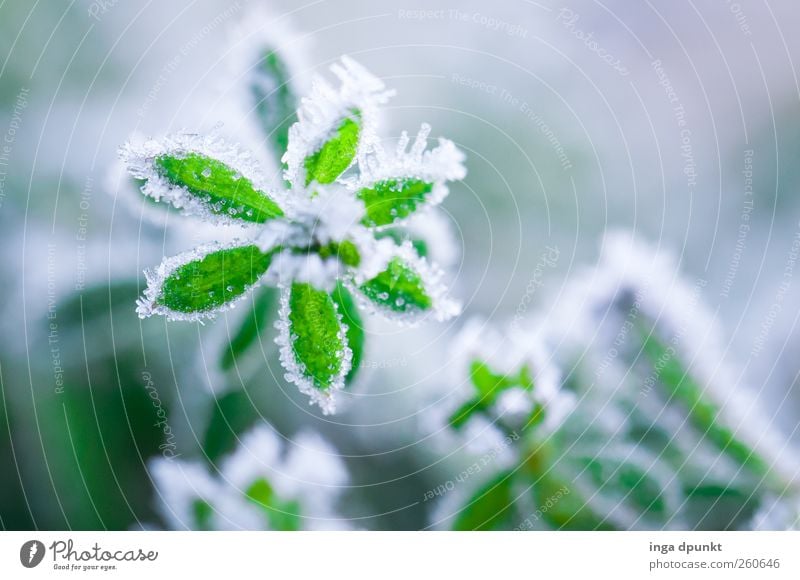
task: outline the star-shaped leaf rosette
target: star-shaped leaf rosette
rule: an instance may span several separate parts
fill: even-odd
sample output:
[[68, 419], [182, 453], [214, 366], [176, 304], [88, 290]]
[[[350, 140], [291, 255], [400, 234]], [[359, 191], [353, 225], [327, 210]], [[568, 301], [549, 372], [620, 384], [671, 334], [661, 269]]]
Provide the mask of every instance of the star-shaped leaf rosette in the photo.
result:
[[156, 269], [145, 272], [148, 285], [136, 309], [142, 318], [158, 313], [174, 320], [204, 320], [232, 307], [262, 283], [280, 288], [281, 293], [277, 341], [286, 376], [327, 413], [334, 411], [334, 392], [343, 388], [353, 365], [354, 352], [361, 354], [364, 337], [356, 304], [401, 322], [413, 323], [427, 317], [442, 321], [456, 315], [461, 307], [448, 297], [441, 269], [420, 255], [409, 240], [398, 243], [386, 232], [421, 210], [439, 203], [448, 194], [447, 182], [465, 177], [464, 156], [450, 140], [440, 139], [432, 150], [426, 145], [430, 127], [423, 124], [412, 144], [404, 132], [395, 148], [386, 150], [376, 136], [377, 109], [393, 95], [382, 82], [350, 58], [344, 57], [330, 68], [341, 83], [336, 88], [321, 78], [314, 79], [310, 96], [302, 100], [295, 122], [289, 130], [287, 150], [283, 156], [286, 191], [269, 186], [250, 155], [216, 137], [180, 134], [138, 145], [126, 144], [120, 152], [129, 172], [141, 181], [144, 195], [217, 225], [242, 225], [243, 236], [232, 243], [205, 245], [164, 260]]

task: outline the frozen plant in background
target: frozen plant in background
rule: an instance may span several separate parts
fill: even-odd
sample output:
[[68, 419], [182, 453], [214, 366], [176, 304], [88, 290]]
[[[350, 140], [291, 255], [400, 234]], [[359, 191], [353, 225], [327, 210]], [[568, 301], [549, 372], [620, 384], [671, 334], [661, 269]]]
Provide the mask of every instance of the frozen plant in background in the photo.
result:
[[772, 487], [778, 493], [797, 489], [796, 478], [800, 468], [789, 445], [770, 425], [772, 420], [764, 414], [753, 393], [744, 385], [742, 376], [727, 364], [721, 330], [715, 316], [702, 304], [706, 280], [698, 279], [692, 286], [681, 276], [677, 262], [670, 253], [638, 240], [628, 232], [616, 231], [606, 235], [601, 244], [603, 250], [597, 266], [578, 273], [566, 288], [562, 302], [554, 309], [557, 314], [552, 334], [575, 344], [579, 356], [594, 367], [593, 377], [599, 386], [617, 390], [620, 382], [634, 377], [639, 383], [631, 412], [663, 416], [663, 422], [672, 416], [663, 411], [665, 405], [680, 408], [680, 421], [670, 428], [681, 433], [694, 427], [702, 439], [715, 447], [720, 454], [709, 470], [730, 460], [737, 471], [748, 474]]
[[172, 320], [204, 320], [233, 307], [263, 283], [281, 290], [277, 340], [287, 377], [327, 413], [334, 411], [334, 395], [351, 376], [363, 347], [362, 325], [355, 303], [406, 324], [426, 318], [445, 320], [459, 312], [459, 306], [448, 297], [440, 268], [427, 260], [409, 239], [385, 235], [422, 210], [439, 204], [448, 193], [447, 182], [464, 178], [463, 154], [449, 141], [441, 138], [433, 149], [427, 148], [430, 128], [424, 124], [413, 140], [404, 131], [396, 146], [388, 149], [377, 139], [377, 110], [392, 94], [381, 81], [347, 56], [330, 67], [340, 84], [335, 87], [322, 78], [314, 78], [311, 92], [297, 111], [297, 121], [289, 128], [287, 150], [284, 156], [286, 189], [272, 187], [261, 174], [252, 155], [214, 135], [181, 134], [125, 145], [120, 152], [132, 177], [143, 180], [142, 192], [157, 201], [168, 203], [184, 214], [221, 226], [241, 225], [242, 238], [230, 243], [205, 245], [165, 260], [158, 268], [146, 272], [148, 286], [136, 309], [142, 318], [158, 313]]
[[504, 334], [483, 319], [475, 318], [467, 322], [453, 342], [453, 363], [457, 370], [454, 379], [459, 388], [448, 397], [446, 416], [447, 427], [457, 432], [464, 432], [464, 439], [473, 440], [486, 430], [497, 430], [493, 440], [515, 433], [534, 428], [541, 432], [550, 432], [559, 425], [572, 406], [572, 396], [560, 389], [560, 374], [542, 342], [539, 331], [510, 328]]
[[[719, 326], [702, 303], [703, 279], [692, 286], [679, 274], [677, 264], [669, 255], [624, 233], [614, 232], [604, 238], [599, 263], [572, 276], [536, 333], [515, 328], [500, 334], [481, 322], [468, 323], [457, 344], [458, 385], [469, 385], [469, 391], [447, 409], [449, 430], [467, 446], [481, 441], [491, 448], [505, 432], [520, 435], [512, 444], [514, 460], [495, 461], [484, 470], [479, 457], [467, 473], [481, 473], [453, 487], [435, 511], [434, 525], [460, 529], [783, 529], [797, 524], [797, 465], [787, 442], [775, 433], [723, 360]], [[570, 401], [566, 413], [538, 416], [560, 400]], [[562, 371], [546, 372], [548, 366]]]
[[203, 462], [160, 458], [152, 461], [150, 465], [161, 514], [172, 529], [211, 530], [272, 530], [285, 531], [317, 529], [341, 529], [349, 526], [336, 518], [332, 510], [348, 480], [346, 470], [334, 450], [316, 434], [302, 433], [285, 445], [269, 425], [262, 424], [245, 434], [234, 451], [221, 461], [218, 472]]

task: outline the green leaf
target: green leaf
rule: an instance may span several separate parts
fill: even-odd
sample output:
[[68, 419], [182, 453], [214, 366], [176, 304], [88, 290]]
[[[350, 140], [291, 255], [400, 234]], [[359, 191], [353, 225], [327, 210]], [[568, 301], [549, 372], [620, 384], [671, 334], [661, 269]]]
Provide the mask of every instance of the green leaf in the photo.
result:
[[426, 289], [420, 275], [405, 262], [397, 257], [390, 260], [385, 270], [359, 287], [362, 293], [372, 301], [381, 306], [398, 313], [405, 313], [429, 310], [433, 305], [433, 301]]
[[294, 501], [281, 501], [267, 480], [263, 478], [259, 478], [248, 488], [245, 494], [248, 499], [262, 510], [270, 525], [270, 529], [277, 531], [297, 531], [301, 529], [301, 517], [299, 504]]
[[488, 483], [480, 488], [470, 499], [460, 512], [453, 525], [453, 529], [458, 531], [477, 530], [510, 530], [515, 524], [516, 512], [514, 505], [513, 479], [510, 472], [504, 471], [495, 477]]
[[263, 330], [269, 326], [269, 316], [277, 302], [277, 289], [262, 286], [254, 296], [251, 309], [249, 308], [237, 331], [223, 350], [220, 362], [221, 368], [226, 371], [231, 369], [238, 358], [247, 352], [257, 340]]
[[597, 530], [610, 530], [614, 529], [613, 525], [593, 510], [591, 506], [581, 494], [573, 487], [550, 470], [537, 475], [533, 488], [533, 495], [537, 510], [531, 518], [540, 518], [553, 528], [560, 530], [586, 531]]
[[485, 412], [487, 408], [487, 406], [482, 399], [478, 398], [476, 399], [471, 399], [462, 405], [449, 417], [448, 422], [451, 427], [457, 430], [464, 426], [474, 414]]
[[192, 502], [191, 507], [195, 525], [193, 529], [204, 531], [209, 531], [212, 529], [211, 525], [211, 521], [214, 511], [211, 505], [203, 499], [197, 498]]
[[298, 100], [292, 89], [290, 82], [290, 74], [287, 66], [277, 51], [267, 51], [260, 59], [257, 66], [253, 69], [250, 84], [250, 90], [256, 105], [256, 111], [260, 120], [262, 129], [271, 141], [276, 158], [280, 159], [287, 149], [289, 128], [297, 119], [296, 109], [298, 104]]
[[362, 319], [352, 296], [342, 284], [338, 283], [331, 295], [338, 307], [338, 311], [342, 318], [342, 322], [348, 326], [346, 334], [347, 342], [352, 352], [351, 368], [346, 375], [345, 380], [348, 384], [352, 382], [360, 367], [364, 351], [365, 334]]
[[252, 182], [224, 163], [198, 153], [189, 153], [181, 156], [165, 154], [154, 158], [154, 165], [157, 173], [174, 187], [184, 188], [190, 196], [210, 213], [248, 222], [261, 223], [284, 215], [282, 209], [265, 193], [255, 188]]
[[370, 188], [361, 189], [356, 195], [364, 202], [366, 209], [366, 215], [363, 220], [364, 225], [370, 227], [385, 226], [404, 219], [413, 213], [422, 204], [427, 200], [435, 184], [414, 178], [399, 178], [379, 181]]
[[326, 390], [332, 387], [346, 373], [344, 353], [347, 346], [341, 332], [342, 329], [333, 298], [327, 292], [321, 291], [306, 283], [294, 283], [291, 288], [289, 299], [288, 327], [291, 348], [299, 368], [295, 369], [312, 383], [317, 389]]
[[626, 459], [599, 455], [582, 457], [577, 460], [585, 469], [594, 487], [598, 489], [600, 494], [613, 497], [615, 501], [622, 501], [630, 505], [640, 513], [651, 518], [661, 521], [667, 520], [673, 512], [661, 483], [646, 465], [640, 465], [631, 459]]
[[155, 301], [156, 305], [174, 312], [188, 314], [212, 311], [242, 295], [265, 273], [277, 248], [264, 254], [255, 244], [215, 251], [206, 255], [200, 259], [189, 262], [177, 268], [166, 277]]
[[707, 396], [703, 387], [697, 383], [681, 362], [674, 349], [664, 344], [655, 334], [640, 327], [639, 332], [642, 338], [644, 353], [653, 366], [660, 369], [658, 373], [659, 382], [666, 390], [669, 402], [676, 401], [684, 406], [692, 423], [700, 430], [704, 438], [708, 439], [721, 451], [758, 476], [765, 478], [778, 487], [785, 485], [779, 481], [769, 465], [753, 447], [738, 437], [735, 431], [726, 425], [720, 409], [716, 403]]
[[503, 391], [518, 386], [529, 390], [533, 388], [533, 381], [530, 370], [527, 364], [522, 365], [522, 366], [516, 375], [502, 375], [494, 372], [485, 362], [478, 360], [473, 360], [470, 366], [470, 377], [471, 381], [481, 396], [494, 400]]
[[261, 418], [260, 413], [246, 392], [242, 390], [236, 390], [225, 394], [215, 401], [203, 440], [203, 451], [208, 461], [213, 464], [223, 456], [236, 448], [240, 435], [245, 432]]
[[315, 181], [322, 184], [332, 183], [338, 177], [351, 165], [355, 157], [359, 143], [361, 122], [360, 111], [354, 109], [348, 117], [344, 118], [328, 140], [313, 154], [304, 160], [304, 167], [306, 171], [306, 186]]
[[727, 482], [722, 483], [704, 483], [693, 486], [688, 486], [684, 491], [686, 498], [686, 503], [683, 510], [684, 517], [688, 518], [689, 529], [696, 530], [730, 530], [745, 529], [756, 513], [763, 496], [758, 490], [739, 488]]
[[336, 257], [344, 264], [349, 266], [356, 267], [360, 264], [361, 260], [360, 252], [355, 244], [349, 240], [345, 240], [340, 242], [333, 241], [319, 248], [318, 252], [321, 258]]

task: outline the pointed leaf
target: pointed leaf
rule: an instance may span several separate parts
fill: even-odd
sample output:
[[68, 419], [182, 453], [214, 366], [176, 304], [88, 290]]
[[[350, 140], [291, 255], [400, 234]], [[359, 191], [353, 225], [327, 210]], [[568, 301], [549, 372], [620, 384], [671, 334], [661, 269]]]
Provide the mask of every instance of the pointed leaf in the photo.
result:
[[364, 224], [370, 227], [380, 227], [403, 221], [424, 205], [438, 205], [448, 194], [447, 181], [464, 178], [466, 172], [463, 153], [450, 141], [440, 138], [438, 147], [427, 151], [427, 141], [431, 128], [424, 123], [410, 148], [408, 134], [403, 132], [395, 152], [390, 154], [378, 143], [374, 144], [370, 152], [359, 160], [360, 173], [357, 186], [357, 196], [364, 201], [367, 211]]
[[248, 222], [263, 223], [270, 219], [283, 216], [283, 210], [264, 193], [255, 189], [251, 181], [229, 166], [215, 159], [196, 153], [191, 153], [185, 156], [163, 155], [155, 158], [154, 163], [157, 172], [166, 181], [176, 187], [182, 187], [190, 195], [201, 203], [213, 214], [228, 216]]
[[305, 186], [315, 181], [322, 184], [331, 183], [351, 165], [355, 158], [359, 142], [361, 122], [359, 110], [353, 109], [348, 116], [343, 119], [331, 135], [321, 146], [318, 150], [304, 160], [304, 166], [306, 173]]
[[195, 320], [205, 317], [210, 317], [226, 308], [252, 288], [266, 271], [277, 248], [264, 253], [255, 245], [222, 247], [214, 246], [203, 248], [165, 260], [156, 271], [146, 272], [148, 286], [144, 298], [140, 299], [137, 311], [142, 318], [155, 314], [163, 314], [173, 319]]
[[386, 90], [384, 83], [351, 58], [344, 57], [330, 67], [341, 82], [340, 86], [334, 87], [321, 77], [313, 78], [311, 94], [303, 99], [298, 112], [298, 121], [290, 128], [288, 148], [283, 160], [286, 164], [285, 179], [295, 187], [302, 187], [315, 181], [319, 183], [331, 183], [344, 172], [361, 152], [365, 152], [372, 144], [375, 134], [378, 106], [386, 102], [393, 92]]
[[447, 290], [441, 281], [443, 274], [437, 267], [430, 265], [427, 261], [416, 254], [408, 242], [389, 251], [391, 256], [382, 271], [373, 277], [359, 284], [358, 289], [363, 298], [388, 317], [411, 322], [419, 315], [431, 312], [438, 321], [446, 320], [460, 312], [460, 305], [447, 297]]
[[290, 83], [290, 71], [285, 61], [276, 50], [265, 49], [263, 55], [252, 72], [250, 80], [250, 90], [255, 103], [262, 130], [271, 142], [277, 159], [280, 159], [287, 149], [289, 128], [297, 119], [296, 109], [299, 101], [296, 96]]
[[380, 273], [375, 277], [361, 285], [360, 289], [371, 301], [395, 312], [403, 313], [430, 310], [433, 305], [433, 300], [427, 292], [421, 276], [405, 262], [397, 257], [390, 260], [385, 270]]
[[219, 223], [230, 224], [262, 223], [284, 215], [282, 208], [261, 186], [262, 180], [249, 156], [217, 139], [179, 134], [160, 141], [149, 141], [140, 146], [128, 144], [121, 150], [121, 155], [132, 177], [146, 181], [141, 189], [145, 195], [159, 201], [166, 201], [187, 215], [200, 216]]
[[347, 384], [352, 382], [360, 367], [363, 358], [365, 334], [362, 319], [352, 296], [340, 282], [331, 295], [338, 307], [338, 311], [342, 316], [342, 320], [347, 327], [346, 337], [348, 345], [352, 352], [351, 367], [345, 378]]
[[363, 221], [364, 225], [370, 227], [385, 226], [404, 219], [410, 215], [429, 198], [434, 188], [434, 183], [411, 177], [383, 180], [376, 183], [371, 187], [359, 190], [357, 195], [366, 205], [366, 215]]
[[327, 413], [333, 411], [333, 391], [343, 388], [345, 377], [351, 368], [352, 352], [347, 343], [346, 328], [331, 295], [306, 283], [295, 283], [284, 290], [281, 299], [281, 319], [278, 324], [280, 335], [277, 340], [281, 347], [281, 361], [287, 371], [286, 378], [295, 384]]

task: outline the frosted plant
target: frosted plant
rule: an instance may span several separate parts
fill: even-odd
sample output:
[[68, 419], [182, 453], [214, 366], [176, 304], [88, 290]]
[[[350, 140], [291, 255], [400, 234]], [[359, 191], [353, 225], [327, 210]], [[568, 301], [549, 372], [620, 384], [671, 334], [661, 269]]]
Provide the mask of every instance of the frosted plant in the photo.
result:
[[202, 462], [160, 458], [151, 462], [150, 469], [160, 501], [160, 511], [172, 529], [220, 530], [270, 530], [331, 529], [347, 527], [331, 510], [347, 482], [347, 472], [333, 449], [315, 434], [300, 433], [285, 450], [278, 436], [269, 426], [261, 424], [243, 436], [237, 448], [221, 462], [218, 474], [213, 472]]
[[551, 432], [560, 424], [572, 405], [571, 395], [560, 390], [560, 373], [553, 365], [538, 332], [512, 328], [503, 334], [484, 320], [475, 318], [466, 323], [454, 341], [453, 358], [457, 371], [455, 379], [460, 388], [449, 398], [447, 409], [447, 424], [454, 431], [467, 431], [465, 439], [489, 429], [495, 429], [499, 432], [489, 439], [495, 440], [511, 434], [534, 428], [542, 432]]
[[[702, 303], [702, 293], [707, 283], [701, 279], [691, 286], [680, 274], [676, 260], [667, 252], [650, 246], [626, 232], [617, 231], [607, 234], [602, 243], [603, 251], [597, 266], [578, 273], [565, 290], [563, 302], [559, 305], [555, 332], [563, 331], [567, 338], [585, 347], [586, 340], [592, 343], [588, 351], [600, 379], [613, 367], [620, 367], [622, 380], [639, 371], [643, 376], [635, 405], [637, 410], [658, 412], [664, 422], [671, 417], [662, 411], [661, 401], [684, 408], [687, 422], [698, 430], [704, 439], [735, 464], [738, 470], [749, 473], [781, 492], [794, 479], [800, 468], [782, 438], [769, 426], [771, 422], [746, 388], [741, 387], [741, 378], [724, 360], [724, 346], [718, 322]], [[618, 380], [599, 380], [599, 384], [618, 389]]]
[[205, 320], [231, 308], [262, 284], [281, 289], [277, 339], [287, 379], [295, 384], [327, 413], [334, 411], [334, 392], [343, 388], [362, 349], [364, 336], [356, 304], [406, 324], [426, 318], [445, 320], [458, 313], [461, 307], [447, 296], [442, 270], [422, 256], [409, 238], [399, 242], [385, 231], [401, 226], [420, 210], [439, 204], [448, 193], [447, 182], [465, 177], [463, 155], [450, 140], [439, 139], [436, 147], [428, 149], [429, 126], [423, 125], [413, 140], [404, 131], [396, 146], [387, 150], [377, 138], [377, 111], [391, 96], [382, 81], [347, 56], [330, 68], [340, 83], [335, 87], [322, 78], [314, 78], [310, 96], [304, 99], [288, 132], [284, 177], [288, 188], [271, 187], [261, 174], [252, 155], [214, 135], [178, 134], [140, 144], [127, 143], [120, 153], [132, 177], [144, 181], [140, 191], [154, 200], [172, 205], [182, 213], [221, 226], [241, 226], [242, 237], [233, 242], [209, 244], [164, 260], [158, 268], [146, 272], [148, 286], [136, 309], [142, 318], [158, 313], [172, 320]]

